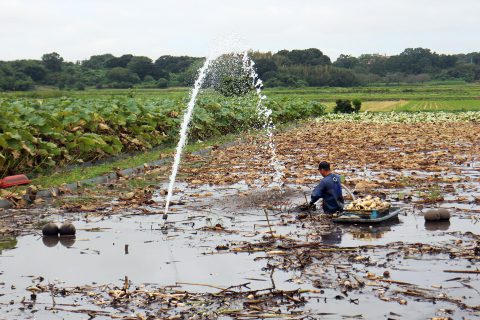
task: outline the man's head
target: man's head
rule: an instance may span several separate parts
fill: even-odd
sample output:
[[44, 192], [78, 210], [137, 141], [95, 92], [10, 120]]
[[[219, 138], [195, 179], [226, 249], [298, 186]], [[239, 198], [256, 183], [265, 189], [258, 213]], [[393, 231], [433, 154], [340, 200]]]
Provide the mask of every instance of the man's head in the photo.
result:
[[320, 162], [318, 168], [320, 172], [320, 174], [324, 177], [331, 173], [331, 168], [329, 163], [325, 161], [321, 161], [323, 162]]

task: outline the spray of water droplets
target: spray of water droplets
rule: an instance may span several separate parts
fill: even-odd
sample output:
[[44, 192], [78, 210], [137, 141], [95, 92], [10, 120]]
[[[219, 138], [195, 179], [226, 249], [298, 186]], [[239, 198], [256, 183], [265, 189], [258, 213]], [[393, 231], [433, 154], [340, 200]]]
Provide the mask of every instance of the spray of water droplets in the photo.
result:
[[[274, 125], [271, 118], [272, 111], [264, 105], [265, 96], [262, 91], [263, 84], [255, 70], [254, 63], [248, 56], [248, 51], [244, 51], [242, 59], [242, 68], [252, 80], [253, 85], [255, 88], [258, 99], [256, 107], [257, 114], [267, 135], [268, 144], [271, 154], [271, 165], [275, 171], [272, 184], [280, 186], [283, 175], [283, 166], [277, 157], [273, 135]], [[216, 58], [221, 55], [217, 53], [209, 56], [199, 71], [199, 74], [196, 80], [193, 88], [190, 94], [190, 98], [182, 122], [180, 132], [180, 138], [176, 148], [176, 151], [172, 168], [172, 172], [170, 176], [165, 208], [164, 212], [166, 217], [172, 197], [176, 177], [179, 167], [183, 150], [187, 140], [189, 126], [192, 116], [197, 97], [205, 81], [208, 72]]]
[[258, 116], [261, 121], [268, 140], [268, 146], [271, 153], [271, 165], [274, 169], [273, 184], [280, 186], [283, 176], [283, 164], [278, 159], [276, 152], [276, 148], [273, 135], [273, 131], [275, 130], [275, 126], [271, 118], [272, 110], [265, 106], [264, 101], [267, 97], [262, 93], [263, 83], [255, 70], [254, 66], [255, 64], [253, 60], [249, 58], [247, 50], [244, 52], [242, 60], [244, 70], [247, 72], [252, 81], [255, 88], [258, 99], [256, 107]]

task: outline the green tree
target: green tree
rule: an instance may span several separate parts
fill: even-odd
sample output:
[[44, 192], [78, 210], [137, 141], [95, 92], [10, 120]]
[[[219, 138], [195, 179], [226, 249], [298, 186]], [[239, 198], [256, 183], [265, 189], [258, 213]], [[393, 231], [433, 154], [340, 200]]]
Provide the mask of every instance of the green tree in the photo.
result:
[[328, 86], [346, 87], [350, 87], [355, 86], [360, 84], [358, 77], [351, 70], [340, 68], [335, 68], [329, 67], [326, 73], [328, 80]]
[[164, 78], [159, 78], [161, 79], [158, 79], [157, 83], [157, 87], [160, 88], [167, 88], [168, 86], [168, 80]]
[[51, 71], [56, 72], [58, 72], [62, 70], [62, 65], [63, 59], [58, 53], [54, 52], [52, 53], [44, 54], [42, 57], [42, 61], [46, 68]]
[[115, 87], [122, 88], [128, 88], [132, 86], [134, 84], [140, 82], [138, 75], [134, 73], [130, 70], [125, 68], [117, 67], [109, 70], [106, 75], [107, 79], [111, 82], [113, 82], [113, 86]]
[[255, 60], [254, 59], [255, 64], [255, 68], [257, 73], [259, 77], [263, 80], [265, 79], [264, 77], [266, 73], [270, 72], [275, 72], [279, 69], [275, 62], [272, 58], [260, 58]]
[[32, 89], [34, 85], [34, 83], [30, 77], [22, 72], [19, 71], [14, 68], [11, 63], [4, 62], [0, 61], [0, 90], [11, 91], [15, 90], [18, 91], [24, 91]]
[[333, 64], [334, 65], [337, 67], [345, 68], [349, 69], [353, 69], [355, 67], [359, 64], [359, 62], [357, 58], [349, 55], [341, 54]]
[[464, 80], [468, 82], [472, 82], [472, 81], [476, 80], [476, 73], [478, 69], [479, 68], [475, 65], [469, 64], [465, 65], [459, 65], [454, 68], [450, 69], [448, 72], [449, 77], [451, 78], [455, 78]]
[[154, 66], [151, 59], [147, 57], [141, 56], [134, 56], [127, 65], [127, 68], [134, 73], [136, 73], [142, 80], [148, 75], [152, 75], [152, 74], [154, 70]]
[[191, 65], [197, 61], [202, 60], [202, 58], [191, 57], [185, 56], [177, 56], [165, 55], [160, 57], [155, 61], [155, 65], [163, 71], [167, 73], [181, 73], [186, 71]]
[[123, 55], [120, 57], [114, 57], [106, 61], [105, 62], [104, 64], [106, 68], [112, 68], [119, 67], [126, 68], [128, 64], [131, 60], [133, 57], [133, 55], [129, 54], [125, 54], [127, 55]]
[[475, 64], [480, 65], [480, 52], [476, 52], [469, 54], [470, 56], [470, 62]]
[[153, 82], [155, 81], [154, 77], [150, 76], [152, 75], [148, 75], [144, 77], [143, 81], [146, 82]]
[[34, 83], [30, 77], [26, 76], [15, 77], [14, 87], [13, 90], [20, 91], [27, 91], [33, 89], [34, 85]]
[[318, 49], [314, 48], [302, 50], [294, 50], [290, 51], [286, 50], [282, 50], [278, 52], [273, 57], [277, 59], [280, 57], [279, 64], [290, 65], [330, 65], [331, 61], [329, 57], [323, 54], [323, 52]]
[[104, 54], [102, 55], [95, 55], [91, 56], [88, 60], [85, 60], [81, 62], [82, 67], [90, 69], [101, 69], [106, 67], [106, 62], [112, 60], [110, 59], [116, 58], [111, 54]]
[[192, 86], [194, 82], [198, 75], [198, 72], [204, 62], [204, 60], [198, 60], [193, 63], [188, 69], [184, 71], [182, 76], [178, 77], [182, 79], [182, 85], [187, 86]]
[[10, 63], [10, 64], [16, 73], [20, 72], [30, 77], [33, 81], [40, 81], [44, 79], [46, 75], [47, 71], [40, 61], [32, 60], [17, 60]]

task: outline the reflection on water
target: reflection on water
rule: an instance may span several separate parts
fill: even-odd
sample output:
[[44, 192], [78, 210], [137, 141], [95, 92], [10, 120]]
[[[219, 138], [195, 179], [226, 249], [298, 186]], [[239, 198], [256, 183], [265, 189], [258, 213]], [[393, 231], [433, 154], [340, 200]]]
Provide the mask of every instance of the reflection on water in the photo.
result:
[[57, 236], [43, 236], [42, 239], [43, 244], [47, 247], [53, 247], [57, 245], [59, 241], [59, 237]]
[[411, 214], [403, 215], [397, 220], [384, 222], [378, 224], [366, 225], [361, 224], [344, 225], [340, 226], [342, 235], [341, 240], [338, 244], [340, 246], [356, 246], [365, 244], [368, 242], [374, 242], [379, 245], [384, 245], [393, 242], [402, 241], [408, 243], [416, 242], [429, 243], [434, 242], [447, 241], [455, 238], [453, 232], [468, 232], [478, 233], [478, 226], [473, 223], [471, 219], [466, 219], [453, 216], [450, 220], [425, 222], [423, 217]]
[[351, 233], [354, 239], [359, 240], [374, 241], [374, 240], [382, 238], [384, 234], [384, 231], [378, 231], [380, 232], [371, 231], [373, 232], [359, 230], [357, 231], [352, 231]]
[[47, 247], [54, 247], [60, 242], [63, 246], [68, 248], [74, 245], [75, 243], [76, 237], [74, 236], [59, 236], [61, 237], [55, 236], [43, 236], [42, 239], [43, 244]]
[[[357, 245], [365, 241], [375, 241], [384, 237], [388, 232], [394, 231], [394, 227], [401, 224], [401, 223], [397, 216], [396, 218], [391, 220], [378, 223], [370, 225], [358, 224], [353, 224], [349, 226], [344, 225], [335, 227], [329, 232], [321, 235], [322, 242], [326, 244], [335, 245], [341, 244], [343, 239], [346, 237], [358, 241]], [[426, 228], [427, 231], [431, 229]]]
[[328, 233], [324, 234], [321, 235], [322, 242], [325, 244], [335, 245], [336, 244], [340, 244], [342, 239], [342, 230], [340, 227], [336, 227], [338, 228], [335, 228]]
[[1, 238], [0, 236], [0, 255], [4, 249], [5, 250], [16, 248], [17, 242], [16, 238], [12, 238], [6, 237], [8, 238]]
[[65, 247], [68, 247], [66, 248], [73, 246], [75, 243], [75, 236], [63, 236], [59, 237], [59, 239], [60, 243]]
[[441, 221], [425, 221], [425, 225], [424, 223], [425, 230], [432, 231], [445, 231], [449, 229], [450, 225], [450, 221], [448, 220], [443, 220]]
[[386, 234], [394, 229], [391, 228], [401, 223], [397, 216], [393, 219], [379, 223], [375, 223], [370, 225], [353, 225], [348, 228], [348, 233], [353, 240], [364, 241], [375, 241], [383, 238]]
[[372, 241], [377, 240], [383, 238], [385, 234], [393, 230], [393, 228], [401, 223], [398, 216], [390, 220], [368, 226], [362, 226], [349, 232], [352, 234], [353, 239], [368, 241]]

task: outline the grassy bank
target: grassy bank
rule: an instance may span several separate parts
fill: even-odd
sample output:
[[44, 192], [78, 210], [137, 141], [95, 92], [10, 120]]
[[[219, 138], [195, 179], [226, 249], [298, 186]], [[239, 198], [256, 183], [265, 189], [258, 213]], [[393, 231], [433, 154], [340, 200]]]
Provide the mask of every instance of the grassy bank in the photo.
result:
[[[165, 147], [129, 155], [119, 160], [107, 161], [101, 163], [84, 166], [75, 166], [69, 169], [60, 170], [55, 172], [48, 172], [38, 175], [32, 179], [32, 184], [47, 188], [61, 185], [67, 183], [71, 183], [99, 176], [120, 170], [140, 166], [146, 163], [152, 162], [162, 158], [172, 157], [176, 146], [170, 145]], [[186, 146], [185, 151], [187, 153], [198, 151], [209, 147], [226, 143], [237, 139], [239, 135], [226, 135], [205, 141], [192, 143]]]
[[[126, 155], [120, 159], [116, 160], [110, 160], [100, 163], [95, 163], [83, 166], [76, 166], [66, 169], [39, 174], [32, 179], [32, 184], [46, 188], [58, 186], [67, 183], [72, 183], [110, 173], [120, 170], [135, 167], [161, 159], [173, 157], [176, 145], [171, 144], [143, 152], [138, 152], [134, 154]], [[220, 136], [203, 141], [198, 141], [190, 143], [185, 147], [184, 153], [191, 153], [243, 139], [248, 136], [262, 135], [264, 131], [258, 130], [250, 130], [235, 134], [229, 134]], [[297, 125], [296, 121], [277, 125], [277, 131], [285, 131]], [[18, 187], [12, 190], [20, 191], [26, 187]]]

